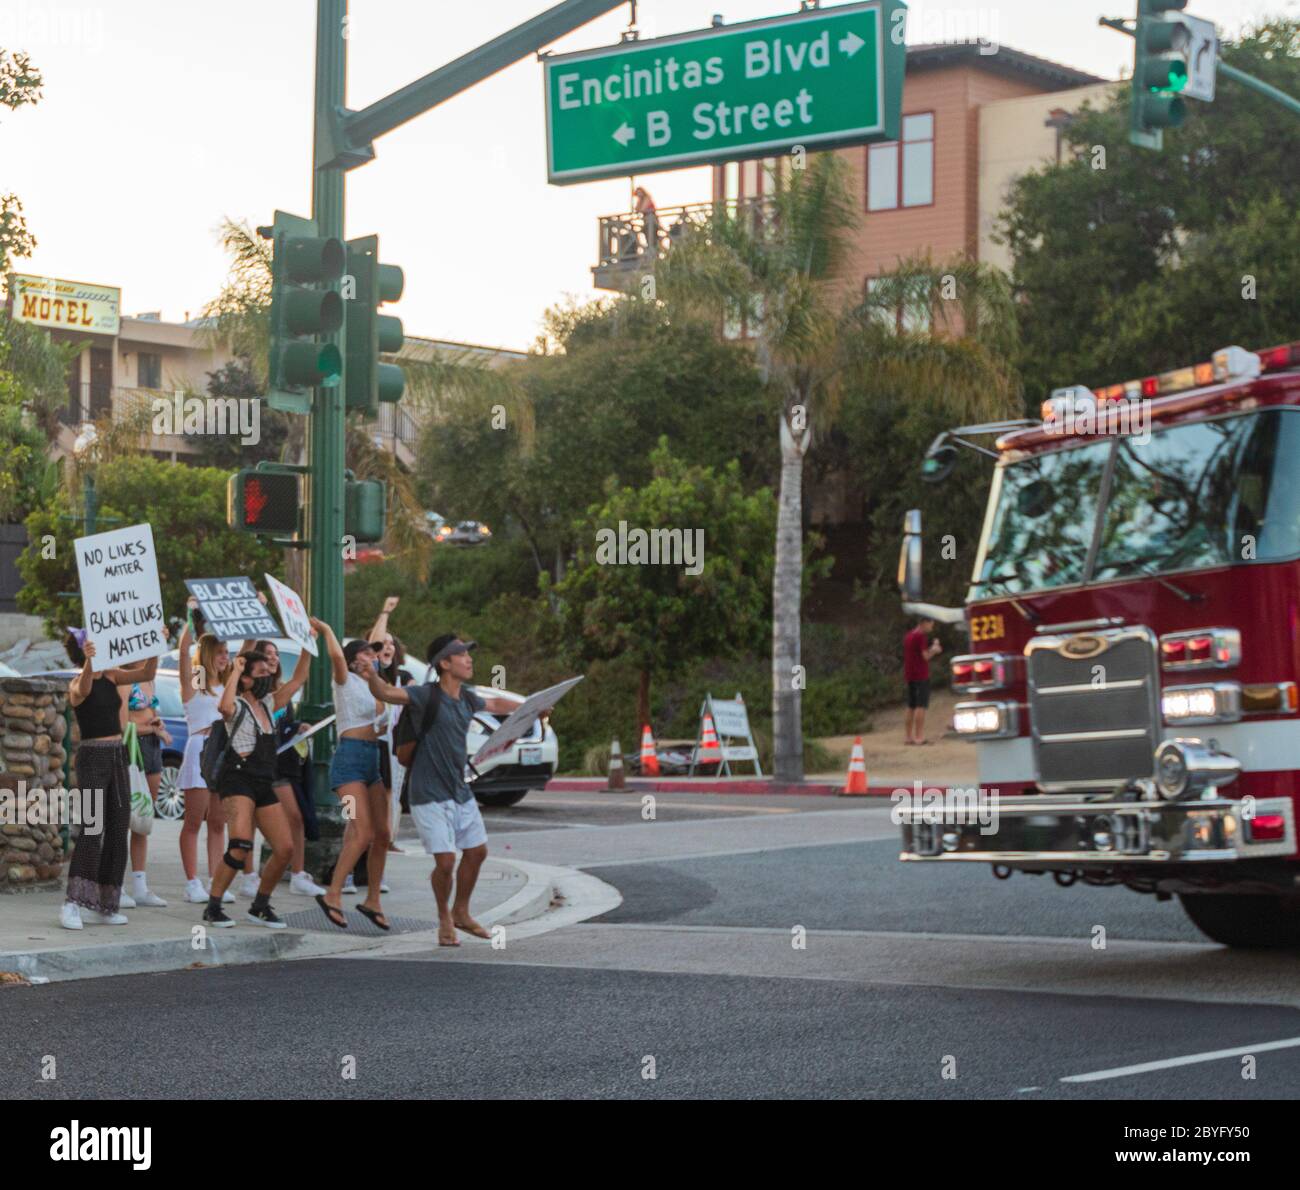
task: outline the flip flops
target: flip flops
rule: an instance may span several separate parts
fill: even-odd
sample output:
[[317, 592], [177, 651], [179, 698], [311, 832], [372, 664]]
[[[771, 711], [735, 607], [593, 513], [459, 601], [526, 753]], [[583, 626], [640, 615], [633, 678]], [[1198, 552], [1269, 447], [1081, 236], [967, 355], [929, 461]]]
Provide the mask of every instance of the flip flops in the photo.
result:
[[[357, 904], [356, 909], [373, 923], [374, 925], [382, 930], [388, 931], [391, 927], [382, 911], [372, 910], [363, 904]], [[379, 918], [384, 918], [383, 922]]]
[[315, 895], [315, 901], [325, 914], [329, 921], [338, 928], [348, 928], [348, 924], [342, 910], [329, 905], [325, 902], [324, 894]]

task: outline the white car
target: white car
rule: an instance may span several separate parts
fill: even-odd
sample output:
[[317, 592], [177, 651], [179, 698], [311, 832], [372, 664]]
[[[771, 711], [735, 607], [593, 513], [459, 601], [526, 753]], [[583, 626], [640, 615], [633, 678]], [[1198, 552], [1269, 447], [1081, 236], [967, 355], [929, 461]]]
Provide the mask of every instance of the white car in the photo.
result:
[[[558, 740], [552, 726], [537, 721], [503, 752], [485, 762], [471, 786], [479, 803], [485, 806], [501, 807], [516, 804], [531, 790], [543, 788], [558, 768]], [[467, 733], [467, 756], [472, 759], [501, 721], [500, 717], [481, 710], [473, 720]], [[287, 641], [278, 642], [282, 671], [289, 674], [297, 663], [298, 649]], [[429, 669], [426, 663], [408, 657], [403, 666], [404, 671], [417, 683], [424, 683]], [[484, 694], [523, 703], [525, 696], [506, 690], [484, 687]], [[178, 669], [178, 653], [174, 650], [160, 659], [160, 669], [174, 671]]]

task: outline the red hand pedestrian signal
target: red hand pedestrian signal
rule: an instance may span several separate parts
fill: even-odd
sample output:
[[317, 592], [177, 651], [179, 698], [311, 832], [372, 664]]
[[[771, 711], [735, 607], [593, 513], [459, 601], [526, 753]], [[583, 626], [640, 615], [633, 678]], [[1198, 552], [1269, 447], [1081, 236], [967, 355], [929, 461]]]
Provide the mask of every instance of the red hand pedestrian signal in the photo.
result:
[[260, 521], [262, 512], [268, 502], [269, 498], [259, 477], [253, 477], [248, 480], [245, 486], [245, 524], [256, 526]]
[[299, 476], [295, 474], [277, 471], [245, 469], [231, 477], [228, 487], [227, 523], [233, 528], [258, 534], [282, 536], [296, 535], [299, 531], [301, 497]]

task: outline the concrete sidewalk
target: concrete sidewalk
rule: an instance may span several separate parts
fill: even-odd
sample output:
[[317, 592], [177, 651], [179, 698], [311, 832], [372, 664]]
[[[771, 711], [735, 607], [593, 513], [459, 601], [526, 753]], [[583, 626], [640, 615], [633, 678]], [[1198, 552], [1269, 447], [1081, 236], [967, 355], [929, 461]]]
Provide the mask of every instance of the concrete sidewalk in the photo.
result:
[[[393, 931], [385, 934], [352, 908], [365, 894], [342, 898], [349, 929], [332, 927], [311, 897], [292, 894], [286, 881], [273, 893], [272, 904], [290, 928], [275, 931], [246, 921], [249, 900], [242, 897], [225, 907], [237, 926], [219, 930], [201, 929], [202, 905], [183, 901], [184, 877], [179, 854], [180, 823], [158, 820], [150, 837], [147, 868], [150, 888], [168, 902], [167, 907], [124, 909], [130, 924], [116, 927], [86, 924], [81, 932], [63, 929], [58, 922], [63, 888], [0, 896], [0, 973], [13, 972], [34, 981], [61, 980], [306, 957], [372, 948], [398, 933], [424, 938], [436, 946], [434, 904], [429, 878], [433, 863], [414, 838], [397, 840], [404, 854], [390, 853], [384, 877], [392, 890], [381, 899]], [[556, 891], [547, 871], [488, 856], [471, 904], [474, 915], [485, 927], [528, 920], [548, 911]], [[207, 879], [200, 837], [200, 879]]]

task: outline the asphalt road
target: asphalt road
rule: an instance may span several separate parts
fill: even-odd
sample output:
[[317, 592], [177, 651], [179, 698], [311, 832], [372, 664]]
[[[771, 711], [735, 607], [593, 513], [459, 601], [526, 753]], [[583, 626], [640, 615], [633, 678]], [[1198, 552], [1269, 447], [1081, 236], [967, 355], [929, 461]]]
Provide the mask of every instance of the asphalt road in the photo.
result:
[[[580, 871], [618, 889], [623, 903], [593, 919], [508, 939], [503, 951], [482, 943], [441, 951], [395, 940], [389, 949], [357, 956], [3, 989], [6, 1030], [0, 1049], [0, 1096], [33, 1098], [168, 1097], [373, 1098], [458, 1097], [1076, 1099], [1199, 1099], [1223, 1102], [1300, 1097], [1300, 957], [1234, 953], [1201, 940], [1176, 905], [1120, 890], [1058, 887], [1045, 877], [996, 881], [980, 866], [900, 865], [886, 807], [836, 799], [663, 795], [649, 816], [635, 795], [532, 795], [519, 806], [486, 814], [495, 854]], [[53, 1055], [58, 1077], [42, 1079], [41, 1063]]]

